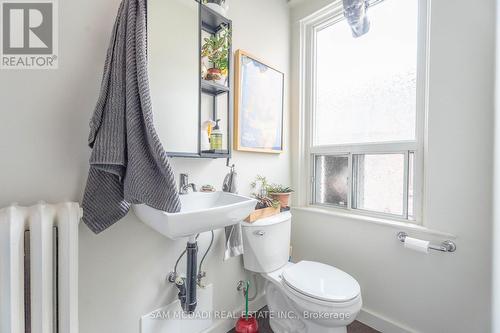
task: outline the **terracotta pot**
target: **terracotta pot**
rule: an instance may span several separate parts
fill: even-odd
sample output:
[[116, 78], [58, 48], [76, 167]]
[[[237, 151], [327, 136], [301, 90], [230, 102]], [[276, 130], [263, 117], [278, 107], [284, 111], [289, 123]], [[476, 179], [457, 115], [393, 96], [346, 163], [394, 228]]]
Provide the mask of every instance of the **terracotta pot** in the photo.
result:
[[285, 208], [289, 206], [289, 202], [292, 192], [288, 192], [290, 193], [269, 193], [270, 196], [274, 199], [279, 201], [280, 203], [281, 208]]
[[217, 68], [211, 68], [207, 70], [207, 73], [204, 80], [213, 81], [219, 84], [224, 85], [226, 84], [227, 77], [228, 76], [219, 69]]
[[208, 71], [208, 73], [216, 75], [221, 75], [221, 70], [217, 68], [209, 68]]
[[213, 81], [217, 81], [221, 79], [222, 75], [221, 70], [216, 68], [210, 68], [207, 70], [206, 79], [206, 80]]

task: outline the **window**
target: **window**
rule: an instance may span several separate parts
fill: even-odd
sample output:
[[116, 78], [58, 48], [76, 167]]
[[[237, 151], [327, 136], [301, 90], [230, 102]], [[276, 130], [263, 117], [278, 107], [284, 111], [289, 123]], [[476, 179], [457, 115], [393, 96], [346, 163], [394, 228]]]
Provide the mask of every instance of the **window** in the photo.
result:
[[368, 13], [372, 23], [370, 33], [358, 38], [353, 38], [349, 27], [343, 16], [342, 1], [338, 1], [314, 16], [302, 21], [303, 69], [304, 85], [302, 89], [302, 95], [306, 103], [303, 107], [307, 126], [303, 131], [305, 160], [312, 179], [310, 195], [308, 201], [312, 204], [348, 210], [357, 213], [413, 221], [419, 220], [420, 194], [423, 160], [422, 116], [425, 103], [423, 92], [425, 72], [422, 60], [425, 56], [425, 51], [419, 40], [426, 22], [421, 21], [425, 0], [386, 0], [369, 8]]

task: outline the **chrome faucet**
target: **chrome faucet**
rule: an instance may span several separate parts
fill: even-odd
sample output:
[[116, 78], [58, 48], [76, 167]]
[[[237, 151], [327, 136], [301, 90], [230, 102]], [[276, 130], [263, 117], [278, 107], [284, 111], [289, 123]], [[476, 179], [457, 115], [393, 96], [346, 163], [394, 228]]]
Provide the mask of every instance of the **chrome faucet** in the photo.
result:
[[197, 192], [197, 188], [195, 184], [193, 183], [189, 183], [188, 176], [188, 174], [180, 174], [179, 193], [181, 195], [183, 195], [188, 194], [189, 190], [190, 186], [191, 187], [193, 192]]

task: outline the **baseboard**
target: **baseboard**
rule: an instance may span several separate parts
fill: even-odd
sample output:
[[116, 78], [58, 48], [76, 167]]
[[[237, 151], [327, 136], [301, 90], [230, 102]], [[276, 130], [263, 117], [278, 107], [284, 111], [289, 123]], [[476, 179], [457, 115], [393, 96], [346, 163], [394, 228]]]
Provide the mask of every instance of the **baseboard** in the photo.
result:
[[[220, 319], [215, 321], [213, 325], [209, 328], [200, 333], [226, 333], [234, 328], [236, 320], [234, 319]], [[257, 296], [255, 300], [249, 303], [250, 311], [256, 311], [262, 308], [267, 304], [263, 293]], [[235, 313], [240, 313], [244, 311], [243, 307], [235, 309]]]
[[370, 310], [366, 309], [362, 309], [358, 315], [356, 319], [362, 323], [371, 327], [383, 333], [419, 333], [399, 323], [397, 323], [378, 314], [377, 314]]

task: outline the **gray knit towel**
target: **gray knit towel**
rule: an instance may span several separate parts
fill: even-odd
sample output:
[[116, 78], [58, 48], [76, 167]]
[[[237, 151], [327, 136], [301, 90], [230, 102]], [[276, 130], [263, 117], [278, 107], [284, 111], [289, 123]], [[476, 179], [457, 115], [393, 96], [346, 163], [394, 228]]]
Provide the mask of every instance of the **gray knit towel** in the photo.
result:
[[154, 128], [147, 68], [147, 39], [146, 0], [123, 0], [119, 9], [106, 59], [100, 95], [95, 111], [90, 123], [89, 147], [93, 148], [90, 160], [90, 168], [82, 205], [84, 210], [83, 220], [93, 232], [98, 233], [108, 228], [126, 215], [132, 204], [143, 203], [160, 210], [171, 212], [178, 212], [181, 206], [174, 175], [163, 147]]

